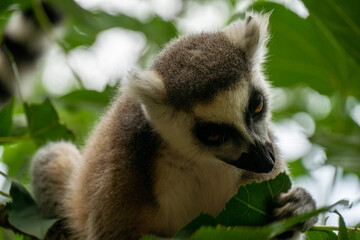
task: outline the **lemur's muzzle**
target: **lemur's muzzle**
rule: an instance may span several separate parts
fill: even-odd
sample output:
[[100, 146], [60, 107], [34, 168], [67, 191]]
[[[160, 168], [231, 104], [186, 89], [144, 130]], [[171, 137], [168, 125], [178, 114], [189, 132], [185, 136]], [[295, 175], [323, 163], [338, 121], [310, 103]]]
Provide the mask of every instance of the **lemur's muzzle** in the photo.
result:
[[236, 167], [258, 173], [266, 173], [271, 172], [274, 167], [275, 163], [275, 155], [274, 150], [271, 143], [262, 144], [260, 143], [256, 143], [256, 144], [251, 146], [248, 153], [243, 153], [240, 158], [230, 164], [234, 165]]

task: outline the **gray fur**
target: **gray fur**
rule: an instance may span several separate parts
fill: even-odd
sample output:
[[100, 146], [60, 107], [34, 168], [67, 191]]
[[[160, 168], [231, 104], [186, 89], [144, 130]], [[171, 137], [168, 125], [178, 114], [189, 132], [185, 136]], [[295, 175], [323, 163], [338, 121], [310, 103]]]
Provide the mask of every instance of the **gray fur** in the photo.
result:
[[[71, 227], [78, 224], [72, 220], [81, 217], [86, 219], [86, 226], [92, 229], [82, 236], [84, 229], [78, 229], [81, 238], [88, 239], [136, 239], [142, 231], [143, 224], [140, 216], [145, 208], [157, 208], [157, 204], [153, 189], [154, 178], [153, 174], [154, 162], [161, 140], [156, 132], [154, 132], [150, 124], [146, 119], [139, 103], [123, 95], [116, 101], [97, 127], [88, 142], [83, 154], [87, 162], [82, 167], [82, 171], [77, 174], [75, 181], [83, 181], [87, 187], [74, 183], [73, 193], [68, 196], [69, 211], [68, 216]], [[81, 215], [72, 216], [80, 207], [84, 211]]]
[[199, 103], [207, 103], [211, 101], [218, 92], [229, 89], [239, 81], [244, 78], [249, 74], [249, 65], [244, 52], [233, 45], [225, 35], [221, 33], [204, 33], [181, 38], [168, 46], [153, 64], [152, 69], [160, 74], [164, 82], [166, 93], [166, 102], [178, 110], [189, 110], [190, 106]]
[[[298, 187], [293, 187], [289, 192], [281, 194], [277, 202], [279, 207], [275, 210], [274, 215], [279, 219], [283, 219], [299, 215], [305, 214], [311, 210], [316, 208], [316, 204], [312, 197], [305, 189]], [[306, 231], [317, 222], [318, 218], [319, 217], [315, 216], [297, 226], [301, 231]]]
[[40, 149], [33, 158], [31, 170], [33, 178], [32, 184], [34, 192], [35, 199], [40, 209], [43, 216], [47, 218], [59, 217], [63, 212], [62, 199], [58, 196], [64, 196], [65, 192], [66, 192], [67, 182], [77, 161], [80, 161], [81, 156], [78, 150], [73, 144], [65, 142], [59, 142], [57, 143], [50, 143]]

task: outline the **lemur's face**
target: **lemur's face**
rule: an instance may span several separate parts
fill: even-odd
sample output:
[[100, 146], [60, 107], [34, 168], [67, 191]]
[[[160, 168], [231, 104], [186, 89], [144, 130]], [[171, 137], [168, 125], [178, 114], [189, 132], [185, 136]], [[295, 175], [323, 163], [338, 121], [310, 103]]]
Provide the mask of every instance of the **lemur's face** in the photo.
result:
[[154, 63], [150, 71], [133, 77], [128, 83], [129, 92], [143, 103], [144, 109], [149, 119], [163, 138], [167, 142], [180, 153], [199, 161], [210, 159], [223, 161], [239, 168], [261, 173], [269, 172], [273, 169], [275, 162], [275, 154], [269, 134], [270, 108], [269, 85], [265, 80], [261, 70], [261, 65], [264, 54], [266, 39], [267, 16], [261, 16], [256, 14], [217, 33], [195, 35], [179, 39], [168, 46], [159, 56]]
[[275, 155], [271, 140], [268, 134], [269, 110], [269, 97], [267, 91], [261, 83], [258, 87], [253, 80], [250, 79], [240, 83], [233, 89], [219, 93], [211, 103], [195, 106], [193, 110], [194, 121], [191, 132], [195, 143], [205, 151], [209, 151], [217, 158], [239, 168], [256, 172], [270, 172], [274, 166], [275, 160]]

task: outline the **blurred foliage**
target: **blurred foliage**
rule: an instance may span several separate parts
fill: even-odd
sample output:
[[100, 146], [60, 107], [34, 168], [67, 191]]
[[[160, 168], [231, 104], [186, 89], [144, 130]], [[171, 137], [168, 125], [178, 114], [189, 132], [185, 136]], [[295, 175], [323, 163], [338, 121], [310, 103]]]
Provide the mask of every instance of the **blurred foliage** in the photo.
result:
[[12, 197], [13, 201], [7, 204], [6, 208], [8, 215], [8, 220], [11, 225], [16, 228], [21, 230], [21, 232], [39, 239], [43, 239], [46, 235], [47, 231], [58, 219], [44, 219], [41, 214], [35, 202], [26, 189], [17, 182], [13, 181], [11, 186], [10, 193]]
[[79, 46], [87, 46], [93, 44], [98, 33], [107, 29], [115, 27], [120, 27], [131, 30], [142, 32], [150, 42], [161, 45], [167, 42], [176, 35], [177, 31], [173, 23], [164, 21], [159, 16], [154, 16], [145, 22], [142, 22], [136, 19], [130, 17], [123, 14], [111, 15], [102, 11], [90, 12], [83, 9], [72, 0], [64, 0], [60, 2], [53, 0], [49, 2], [55, 5], [65, 13], [66, 36], [61, 41], [62, 44], [67, 51]]
[[[326, 0], [320, 1], [302, 0], [309, 11], [309, 16], [304, 19], [281, 5], [259, 0], [248, 7], [260, 11], [272, 12], [270, 23], [271, 39], [269, 43], [269, 56], [265, 68], [269, 79], [275, 87], [282, 89], [285, 95], [282, 107], [273, 114], [276, 121], [289, 118], [300, 112], [307, 113], [315, 123], [315, 131], [308, 137], [312, 144], [317, 144], [325, 150], [327, 158], [325, 163], [345, 170], [345, 173], [354, 173], [360, 176], [360, 130], [353, 113], [354, 109], [360, 106], [360, 21], [360, 0]], [[116, 93], [116, 87], [108, 86], [103, 92], [99, 92], [82, 88], [76, 89], [61, 97], [48, 96], [42, 92], [37, 95], [46, 95], [40, 103], [32, 103], [32, 99], [40, 99], [36, 95], [25, 102], [18, 97], [12, 99], [0, 109], [0, 156], [2, 161], [8, 168], [7, 175], [14, 180], [10, 190], [4, 185], [0, 187], [2, 193], [11, 195], [13, 203], [7, 205], [8, 217], [11, 225], [26, 234], [13, 234], [10, 230], [0, 229], [1, 239], [28, 239], [28, 236], [43, 238], [46, 230], [55, 220], [46, 221], [39, 217], [33, 201], [26, 189], [29, 183], [28, 171], [31, 157], [41, 145], [50, 140], [68, 139], [82, 146], [92, 127]], [[168, 21], [154, 15], [145, 20], [140, 20], [125, 14], [110, 14], [106, 12], [85, 10], [72, 0], [46, 0], [63, 14], [62, 29], [64, 33], [63, 38], [53, 34], [50, 22], [38, 0], [0, 0], [0, 41], [2, 40], [5, 27], [14, 12], [32, 9], [44, 33], [67, 54], [78, 47], [89, 47], [94, 43], [99, 33], [107, 29], [118, 27], [142, 33], [147, 38], [147, 45], [139, 61], [141, 66], [166, 43], [178, 34], [176, 18]], [[339, 215], [339, 236], [326, 229], [314, 229], [307, 232], [308, 239], [360, 239], [359, 234], [346, 228], [343, 219]], [[218, 236], [238, 236], [255, 229], [217, 228], [201, 228], [192, 239], [214, 239]], [[292, 178], [311, 174], [309, 167], [304, 164], [303, 158], [290, 163]], [[235, 225], [228, 222], [217, 222], [204, 214], [192, 222], [199, 226], [203, 225], [214, 226], [220, 223], [226, 225]], [[186, 11], [187, 4], [190, 0], [184, 0], [183, 8], [177, 17], [181, 18]], [[229, 5], [234, 13], [238, 1], [228, 0]], [[268, 232], [268, 227], [258, 232], [261, 240]], [[239, 17], [244, 13], [237, 13], [228, 20], [231, 21]], [[326, 101], [330, 107], [327, 111]], [[248, 238], [256, 239], [256, 235]], [[21, 199], [27, 202], [17, 202]], [[203, 0], [204, 4], [210, 0]]]

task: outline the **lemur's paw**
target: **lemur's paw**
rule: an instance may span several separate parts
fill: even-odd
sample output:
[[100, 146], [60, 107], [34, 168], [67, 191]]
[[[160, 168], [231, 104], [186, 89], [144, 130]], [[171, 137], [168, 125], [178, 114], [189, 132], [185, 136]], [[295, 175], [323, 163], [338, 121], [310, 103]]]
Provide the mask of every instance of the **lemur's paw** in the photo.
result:
[[[303, 188], [299, 187], [295, 187], [290, 189], [287, 193], [282, 193], [279, 197], [277, 203], [278, 207], [274, 211], [275, 218], [279, 220], [289, 218], [295, 216], [302, 215], [310, 212], [316, 209], [316, 204], [314, 200], [310, 194]], [[277, 238], [286, 239], [291, 238], [291, 236], [295, 234], [295, 231], [299, 231], [303, 232], [307, 230], [311, 227], [318, 221], [318, 217], [316, 216], [309, 219], [304, 222], [299, 224], [294, 227], [294, 232], [287, 232], [277, 237]]]

